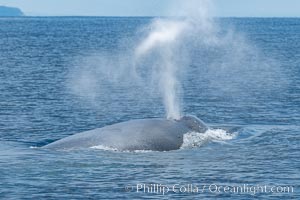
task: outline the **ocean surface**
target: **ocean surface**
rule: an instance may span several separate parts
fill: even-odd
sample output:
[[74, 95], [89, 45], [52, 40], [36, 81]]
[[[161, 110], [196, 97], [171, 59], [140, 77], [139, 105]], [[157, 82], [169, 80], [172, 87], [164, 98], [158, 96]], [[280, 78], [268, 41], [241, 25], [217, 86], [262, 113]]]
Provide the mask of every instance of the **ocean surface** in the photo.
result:
[[[230, 35], [224, 39], [223, 47], [187, 44], [191, 61], [179, 78], [182, 84], [181, 105], [183, 113], [197, 116], [213, 128], [205, 135], [190, 135], [186, 138], [185, 147], [179, 150], [167, 152], [120, 152], [107, 149], [92, 149], [72, 151], [53, 151], [41, 149], [43, 145], [73, 134], [133, 119], [164, 117], [165, 111], [161, 100], [155, 95], [147, 95], [119, 80], [119, 84], [96, 80], [103, 78], [100, 74], [82, 79], [81, 74], [103, 64], [101, 56], [113, 60], [131, 50], [135, 40], [141, 40], [143, 27], [151, 22], [151, 18], [52, 17], [48, 18], [0, 18], [0, 199], [163, 199], [206, 199], [300, 199], [300, 18], [228, 18], [215, 20], [220, 29], [218, 34]], [[112, 77], [120, 72], [108, 65], [106, 69], [110, 71]], [[89, 80], [97, 81], [90, 85]], [[229, 29], [236, 35], [231, 36]], [[88, 84], [77, 80], [86, 80]], [[265, 191], [258, 186], [265, 187]], [[177, 55], [183, 57], [187, 54]]]

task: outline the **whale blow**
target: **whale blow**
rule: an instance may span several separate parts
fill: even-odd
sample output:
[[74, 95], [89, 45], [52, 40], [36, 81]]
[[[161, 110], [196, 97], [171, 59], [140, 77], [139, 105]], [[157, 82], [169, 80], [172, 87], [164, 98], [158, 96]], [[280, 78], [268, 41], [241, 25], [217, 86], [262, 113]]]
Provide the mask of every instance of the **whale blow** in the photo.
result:
[[98, 146], [102, 146], [122, 151], [148, 150], [157, 151], [167, 151], [179, 149], [183, 143], [183, 135], [189, 132], [197, 132], [201, 133], [206, 131], [208, 128], [201, 120], [193, 116], [185, 116], [178, 120], [157, 118], [151, 119], [132, 120], [104, 127], [97, 129], [76, 134], [51, 143], [41, 148], [59, 150], [69, 150], [87, 148]]

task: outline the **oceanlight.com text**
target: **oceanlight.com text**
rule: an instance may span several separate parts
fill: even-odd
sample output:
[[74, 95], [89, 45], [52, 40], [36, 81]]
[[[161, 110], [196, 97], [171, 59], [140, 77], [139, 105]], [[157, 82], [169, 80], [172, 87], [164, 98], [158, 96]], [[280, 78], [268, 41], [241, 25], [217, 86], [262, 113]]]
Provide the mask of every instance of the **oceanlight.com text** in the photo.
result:
[[290, 194], [294, 193], [294, 186], [283, 185], [285, 186], [279, 185], [252, 185], [248, 184], [234, 185], [208, 184], [176, 184], [172, 185], [160, 184], [148, 184], [140, 183], [138, 184], [125, 186], [125, 191], [128, 192], [144, 193], [155, 194], [160, 194], [165, 195], [169, 193], [182, 193], [197, 194], [201, 193], [224, 194], [248, 194], [253, 195], [262, 194]]

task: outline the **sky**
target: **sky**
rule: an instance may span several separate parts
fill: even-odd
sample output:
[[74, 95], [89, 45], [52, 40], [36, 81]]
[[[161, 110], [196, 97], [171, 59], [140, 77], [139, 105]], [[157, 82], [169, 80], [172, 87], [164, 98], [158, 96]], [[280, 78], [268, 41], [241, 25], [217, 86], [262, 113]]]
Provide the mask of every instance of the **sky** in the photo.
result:
[[[178, 2], [186, 2], [190, 0], [0, 0], [0, 5], [18, 7], [27, 15], [36, 16], [164, 16], [169, 15], [166, 10], [171, 5], [178, 4]], [[300, 17], [300, 0], [214, 0], [214, 16], [223, 17]]]

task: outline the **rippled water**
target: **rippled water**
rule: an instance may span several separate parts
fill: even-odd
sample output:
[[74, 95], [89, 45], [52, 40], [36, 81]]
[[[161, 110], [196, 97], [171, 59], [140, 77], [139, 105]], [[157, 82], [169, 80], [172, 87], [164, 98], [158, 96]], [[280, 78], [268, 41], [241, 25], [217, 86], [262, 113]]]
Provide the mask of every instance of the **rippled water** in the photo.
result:
[[[172, 191], [165, 194], [165, 198], [215, 198], [252, 199], [252, 197], [274, 199], [298, 199], [300, 182], [300, 148], [300, 19], [266, 19], [260, 18], [246, 19], [217, 19], [222, 28], [230, 27], [247, 39], [250, 48], [236, 48], [247, 53], [235, 52], [236, 58], [233, 63], [232, 54], [225, 53], [238, 44], [228, 44], [226, 50], [199, 48], [194, 49], [192, 62], [181, 79], [183, 86], [183, 112], [195, 115], [217, 130], [206, 135], [191, 134], [186, 136], [188, 148], [167, 152], [118, 152], [95, 149], [68, 152], [48, 151], [36, 148], [72, 134], [127, 120], [151, 117], [164, 117], [164, 107], [158, 98], [145, 98], [122, 88], [111, 88], [111, 92], [95, 90], [101, 94], [96, 95], [91, 103], [82, 96], [76, 95], [72, 89], [73, 72], [81, 68], [87, 59], [99, 52], [114, 52], [127, 50], [121, 43], [137, 36], [141, 27], [150, 22], [151, 18], [0, 18], [0, 194], [1, 199], [120, 199], [161, 198], [163, 193], [136, 192], [136, 184], [159, 184], [171, 186], [177, 184], [184, 187], [191, 183], [200, 188], [207, 186], [204, 191], [180, 193]], [[245, 184], [251, 185], [284, 186], [293, 186], [293, 193], [235, 193], [215, 192], [213, 185], [232, 186], [241, 186]], [[233, 138], [226, 138], [224, 130], [235, 134]]]

